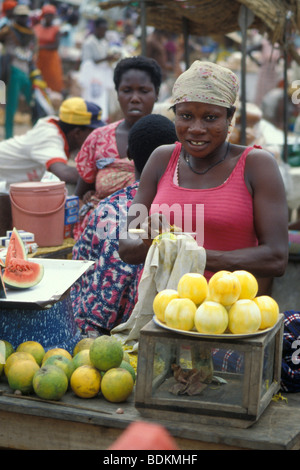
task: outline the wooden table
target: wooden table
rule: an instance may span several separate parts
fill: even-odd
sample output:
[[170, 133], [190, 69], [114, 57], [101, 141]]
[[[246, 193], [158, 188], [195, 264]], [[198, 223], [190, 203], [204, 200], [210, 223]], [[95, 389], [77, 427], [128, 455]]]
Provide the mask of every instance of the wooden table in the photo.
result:
[[28, 255], [29, 258], [42, 258], [65, 259], [72, 259], [72, 250], [74, 246], [75, 242], [75, 240], [71, 238], [69, 238], [64, 240], [63, 244], [59, 246], [49, 247], [39, 247], [35, 253]]
[[[29, 397], [17, 397], [10, 393], [6, 380], [3, 376], [0, 380], [0, 448], [11, 449], [42, 450], [105, 450], [122, 433], [129, 423], [139, 420], [154, 422], [152, 419], [143, 419], [134, 406], [134, 395], [128, 402], [120, 404], [112, 404], [100, 397], [92, 399], [81, 399], [77, 397], [70, 391], [64, 396], [60, 402], [45, 402], [33, 396]], [[160, 421], [175, 439], [179, 448], [183, 450], [201, 450], [205, 449], [232, 450], [240, 449], [277, 450], [300, 450], [300, 394], [283, 394], [287, 400], [272, 401], [257, 423], [247, 429], [243, 429], [226, 426], [192, 424], [186, 421], [179, 422], [165, 421]], [[123, 414], [115, 413], [120, 406], [124, 410]]]

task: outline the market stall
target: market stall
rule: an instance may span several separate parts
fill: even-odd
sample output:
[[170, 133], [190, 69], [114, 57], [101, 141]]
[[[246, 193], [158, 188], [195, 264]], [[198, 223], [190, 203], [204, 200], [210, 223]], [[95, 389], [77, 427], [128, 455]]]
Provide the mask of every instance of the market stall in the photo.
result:
[[244, 449], [253, 450], [299, 450], [300, 446], [299, 420], [300, 416], [300, 399], [299, 394], [287, 394], [283, 393], [272, 401], [257, 422], [246, 429], [224, 424], [219, 425], [211, 423], [192, 422], [186, 418], [179, 420], [156, 416], [144, 418], [135, 406], [133, 394], [126, 402], [119, 404], [109, 403], [100, 396], [90, 399], [82, 399], [76, 396], [69, 390], [60, 401], [47, 402], [35, 396], [14, 395], [2, 377], [0, 381], [0, 448], [27, 450], [106, 450], [120, 436], [130, 423], [137, 421], [144, 421], [152, 423], [158, 423], [165, 427], [174, 438], [180, 450], [240, 450]]
[[[137, 380], [130, 396], [119, 403], [107, 400], [100, 392], [89, 398], [80, 398], [71, 386], [59, 399], [45, 399], [32, 392], [26, 393], [12, 387], [3, 375], [0, 380], [0, 447], [10, 449], [63, 450], [103, 450], [108, 448], [131, 422], [143, 420], [163, 425], [176, 440], [179, 448], [183, 450], [218, 449], [239, 449], [288, 450], [300, 448], [300, 436], [298, 422], [300, 415], [300, 398], [298, 393], [280, 393], [280, 381], [283, 327], [283, 316], [279, 314], [272, 326], [259, 331], [260, 323], [252, 332], [237, 334], [224, 328], [223, 332], [214, 334], [200, 333], [192, 325], [188, 331], [168, 326], [164, 321], [152, 320], [141, 326], [137, 363]], [[78, 331], [66, 321], [70, 316], [69, 305], [65, 301], [73, 281], [88, 267], [79, 262], [41, 259], [34, 262], [43, 265], [46, 275], [41, 284], [34, 291], [10, 292], [1, 301], [2, 337], [9, 335], [10, 342], [16, 347], [23, 341], [33, 339], [26, 327], [30, 316], [30, 329], [41, 336], [33, 338], [43, 344], [45, 338], [46, 350], [55, 346], [72, 351], [79, 340]], [[243, 370], [224, 371], [212, 366], [212, 355], [221, 345], [226, 352], [234, 350], [243, 358]], [[194, 371], [195, 363], [202, 373], [205, 368], [209, 377], [197, 382], [197, 391], [186, 393], [186, 374]], [[231, 19], [237, 20], [241, 2], [226, 2], [230, 30], [238, 26]], [[274, 22], [281, 10], [276, 1], [276, 11], [271, 12], [273, 19], [269, 26], [275, 40], [280, 42], [280, 31], [281, 20]], [[212, 3], [212, 2], [188, 2], [193, 11], [193, 16], [184, 20], [185, 25], [193, 21], [197, 8]], [[178, 371], [179, 365], [185, 391], [176, 393], [179, 389], [171, 371]], [[61, 333], [71, 333], [72, 337], [55, 344], [58, 327]], [[266, 10], [258, 9], [260, 15], [251, 23], [259, 25], [259, 17], [263, 14], [268, 18]], [[156, 14], [159, 2], [141, 2], [152, 4]], [[170, 6], [170, 2], [164, 2], [160, 7]], [[183, 6], [177, 3], [174, 13]], [[150, 317], [154, 313], [150, 302]], [[68, 323], [65, 331], [62, 323]], [[183, 369], [181, 358], [186, 362]]]
[[[173, 278], [179, 277], [178, 292], [190, 286], [182, 282], [201, 281], [201, 286], [182, 297], [163, 303], [161, 294], [149, 293], [148, 312], [132, 317], [135, 326], [131, 340], [119, 341], [119, 334], [115, 329], [112, 336], [101, 336], [88, 339], [82, 338], [76, 328], [65, 299], [74, 280], [86, 270], [90, 262], [38, 259], [32, 262], [43, 266], [46, 275], [31, 288], [16, 291], [8, 289], [5, 297], [0, 299], [1, 329], [0, 337], [10, 342], [4, 349], [8, 354], [3, 365], [3, 341], [0, 341], [0, 448], [40, 450], [103, 450], [108, 448], [132, 422], [141, 421], [160, 424], [168, 430], [181, 450], [222, 449], [270, 449], [287, 450], [300, 448], [298, 413], [300, 418], [300, 393], [284, 393], [280, 388], [283, 324], [283, 317], [274, 301], [269, 297], [270, 307], [261, 308], [251, 300], [257, 291], [257, 284], [254, 276], [242, 273], [234, 275], [222, 271], [215, 276], [215, 291], [210, 283], [210, 297], [220, 299], [216, 304], [223, 318], [220, 331], [206, 332], [198, 323], [198, 311], [203, 313], [209, 285], [202, 274], [182, 275], [174, 269]], [[171, 303], [178, 300], [193, 304], [191, 325], [174, 325]], [[245, 301], [251, 308], [251, 323], [245, 327], [242, 318], [231, 322], [231, 317], [237, 313], [232, 309], [246, 287]], [[36, 378], [52, 370], [59, 370], [66, 381], [63, 391], [58, 389], [57, 375], [41, 390], [36, 385]], [[116, 389], [104, 388], [105, 377], [116, 371], [126, 375], [131, 384], [124, 394], [118, 378]], [[84, 375], [75, 383], [74, 376], [85, 372], [85, 368], [98, 376], [98, 386], [89, 386]], [[217, 288], [218, 281], [222, 276], [235, 281], [228, 292]], [[66, 374], [60, 370], [68, 360], [72, 367]], [[26, 351], [32, 351], [32, 358], [15, 356]], [[52, 358], [62, 363], [48, 362]], [[219, 367], [223, 362], [231, 367]], [[32, 376], [26, 373], [33, 368]], [[127, 354], [127, 366], [123, 363]]]

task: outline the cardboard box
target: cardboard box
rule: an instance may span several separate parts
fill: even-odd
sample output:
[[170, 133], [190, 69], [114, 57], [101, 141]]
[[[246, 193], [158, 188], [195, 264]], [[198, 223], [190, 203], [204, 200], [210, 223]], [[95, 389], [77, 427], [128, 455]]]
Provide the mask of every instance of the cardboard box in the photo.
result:
[[65, 207], [65, 215], [64, 224], [67, 225], [73, 224], [79, 221], [79, 200], [78, 196], [68, 196], [66, 200]]

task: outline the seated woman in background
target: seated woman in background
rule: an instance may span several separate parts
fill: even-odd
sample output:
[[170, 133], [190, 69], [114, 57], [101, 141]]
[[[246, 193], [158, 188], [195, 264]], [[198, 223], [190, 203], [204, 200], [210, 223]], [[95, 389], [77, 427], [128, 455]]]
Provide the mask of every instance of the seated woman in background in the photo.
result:
[[[85, 142], [76, 158], [76, 166], [80, 177], [76, 192], [81, 200], [86, 193], [85, 203], [90, 202], [81, 213], [92, 210], [100, 200], [108, 196], [114, 192], [134, 182], [135, 178], [135, 171], [133, 162], [128, 160], [127, 155], [128, 134], [132, 126], [142, 117], [152, 113], [153, 107], [158, 97], [161, 81], [161, 69], [155, 60], [140, 56], [122, 59], [117, 65], [114, 72], [114, 82], [120, 107], [124, 115], [123, 119], [112, 123], [106, 126], [99, 132], [94, 132]], [[76, 240], [84, 228], [84, 223], [73, 232]], [[93, 190], [92, 197], [90, 192], [86, 194], [89, 190]]]
[[80, 260], [92, 260], [96, 262], [89, 268], [71, 288], [71, 297], [75, 319], [83, 334], [87, 335], [92, 332], [96, 334], [108, 334], [113, 327], [126, 321], [129, 317], [135, 304], [139, 274], [142, 266], [127, 264], [120, 259], [118, 252], [120, 225], [126, 223], [127, 211], [137, 191], [139, 177], [150, 155], [155, 148], [161, 145], [176, 142], [176, 134], [174, 124], [168, 118], [155, 114], [142, 117], [130, 130], [128, 138], [128, 155], [133, 161], [135, 169], [135, 182], [123, 189], [102, 200], [90, 216], [86, 228], [73, 249], [73, 259]]
[[174, 103], [176, 132], [179, 142], [155, 150], [143, 172], [137, 193], [130, 209], [132, 216], [127, 219], [132, 228], [137, 219], [134, 209], [142, 204], [150, 214], [141, 225], [147, 231], [147, 235], [134, 240], [129, 233], [120, 238], [119, 249], [120, 256], [126, 263], [137, 264], [144, 263], [152, 239], [151, 234], [157, 234], [154, 230], [167, 231], [169, 224], [181, 227], [186, 231], [197, 231], [197, 243], [206, 249], [206, 266], [205, 275], [208, 280], [213, 273], [222, 270], [234, 271], [244, 269], [256, 275], [259, 285], [259, 294], [271, 294], [272, 278], [284, 275], [288, 260], [288, 210], [283, 182], [275, 157], [259, 148], [230, 144], [227, 139], [234, 112], [239, 88], [237, 76], [227, 68], [208, 62], [195, 61], [189, 69], [178, 77], [174, 85], [172, 97]]

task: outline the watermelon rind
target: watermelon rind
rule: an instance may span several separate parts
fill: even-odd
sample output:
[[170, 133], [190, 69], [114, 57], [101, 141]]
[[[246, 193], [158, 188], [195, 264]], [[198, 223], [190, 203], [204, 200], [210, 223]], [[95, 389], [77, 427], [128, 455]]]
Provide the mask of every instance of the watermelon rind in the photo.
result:
[[35, 286], [42, 280], [44, 273], [44, 266], [38, 263], [31, 261], [15, 258], [10, 260], [10, 264], [4, 269], [3, 276], [3, 280], [6, 287], [13, 289], [27, 289]]
[[7, 252], [5, 262], [5, 266], [9, 265], [12, 258], [24, 259], [25, 261], [27, 258], [26, 249], [23, 241], [17, 229], [14, 227], [12, 231], [12, 232], [9, 243], [7, 248]]

